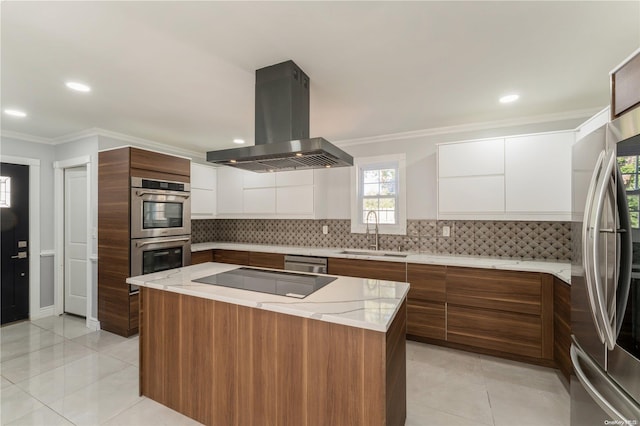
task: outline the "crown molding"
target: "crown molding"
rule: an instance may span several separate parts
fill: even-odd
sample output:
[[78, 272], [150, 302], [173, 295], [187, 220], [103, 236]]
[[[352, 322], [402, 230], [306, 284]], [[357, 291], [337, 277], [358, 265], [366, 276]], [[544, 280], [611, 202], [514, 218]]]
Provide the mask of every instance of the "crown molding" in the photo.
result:
[[38, 136], [31, 135], [13, 131], [7, 130], [1, 130], [0, 135], [3, 137], [29, 142], [44, 144], [51, 145], [55, 144], [52, 139]]
[[426, 129], [360, 138], [332, 141], [332, 143], [338, 146], [343, 147], [382, 142], [393, 140], [411, 139], [436, 135], [493, 129], [522, 125], [544, 123], [581, 118], [590, 117], [603, 110], [599, 107], [557, 113], [511, 119], [473, 123], [449, 126], [430, 128]]

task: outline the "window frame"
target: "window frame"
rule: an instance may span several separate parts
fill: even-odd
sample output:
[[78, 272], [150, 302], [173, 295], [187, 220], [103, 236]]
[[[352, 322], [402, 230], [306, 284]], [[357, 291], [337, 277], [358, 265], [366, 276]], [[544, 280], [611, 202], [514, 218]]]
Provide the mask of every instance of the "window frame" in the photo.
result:
[[364, 182], [363, 176], [365, 170], [392, 168], [396, 169], [396, 192], [395, 199], [396, 201], [395, 210], [397, 224], [378, 224], [379, 234], [385, 234], [406, 235], [406, 155], [403, 153], [380, 156], [368, 157], [359, 157], [354, 159], [354, 164], [351, 175], [351, 233], [366, 233], [366, 225], [363, 219]]

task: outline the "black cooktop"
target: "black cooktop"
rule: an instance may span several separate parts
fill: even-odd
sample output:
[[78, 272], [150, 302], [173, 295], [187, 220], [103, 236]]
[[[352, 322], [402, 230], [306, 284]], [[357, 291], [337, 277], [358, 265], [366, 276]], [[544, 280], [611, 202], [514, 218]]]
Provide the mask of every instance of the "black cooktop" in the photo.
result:
[[293, 272], [263, 270], [247, 268], [242, 267], [237, 269], [204, 277], [192, 281], [207, 284], [235, 288], [258, 292], [298, 298], [304, 298], [337, 279], [334, 277], [322, 275], [293, 273]]

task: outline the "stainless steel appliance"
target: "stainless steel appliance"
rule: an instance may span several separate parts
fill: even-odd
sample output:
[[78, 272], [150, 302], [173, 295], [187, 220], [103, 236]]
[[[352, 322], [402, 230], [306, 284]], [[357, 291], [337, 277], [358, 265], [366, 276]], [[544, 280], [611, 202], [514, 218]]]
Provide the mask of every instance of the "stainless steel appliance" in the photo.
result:
[[237, 269], [193, 280], [195, 282], [234, 288], [258, 292], [292, 297], [300, 299], [304, 298], [337, 279], [331, 276], [310, 274], [303, 274], [241, 267]]
[[286, 255], [285, 260], [284, 269], [287, 270], [305, 272], [327, 274], [327, 258], [295, 255]]
[[571, 425], [634, 425], [640, 421], [640, 176], [640, 106], [621, 117], [598, 129], [576, 143], [573, 148], [572, 165], [572, 263], [571, 296], [572, 339], [571, 356], [574, 372], [571, 378]]
[[[189, 234], [181, 236], [161, 237], [131, 240], [131, 265], [130, 270], [131, 276], [147, 274], [181, 267], [190, 264], [191, 260], [191, 238]], [[131, 285], [130, 292], [135, 292], [139, 287]]]
[[191, 223], [190, 184], [182, 182], [163, 181], [136, 177], [131, 177], [131, 238], [144, 238], [174, 235], [187, 235], [191, 233]]
[[207, 152], [207, 161], [217, 164], [230, 166], [255, 172], [268, 172], [349, 166], [353, 166], [353, 157], [328, 141], [321, 137], [309, 138], [309, 116], [310, 82], [309, 77], [291, 60], [256, 70], [255, 99], [255, 145], [253, 146]]

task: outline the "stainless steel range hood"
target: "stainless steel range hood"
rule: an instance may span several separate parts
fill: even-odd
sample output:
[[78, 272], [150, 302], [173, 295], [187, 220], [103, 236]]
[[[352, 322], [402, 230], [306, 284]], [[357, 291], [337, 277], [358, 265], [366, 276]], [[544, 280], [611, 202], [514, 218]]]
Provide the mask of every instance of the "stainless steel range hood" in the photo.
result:
[[292, 60], [256, 70], [255, 109], [255, 146], [207, 152], [207, 161], [216, 164], [225, 165], [255, 172], [267, 172], [340, 167], [353, 165], [353, 157], [340, 149], [323, 138], [309, 138], [309, 78]]

